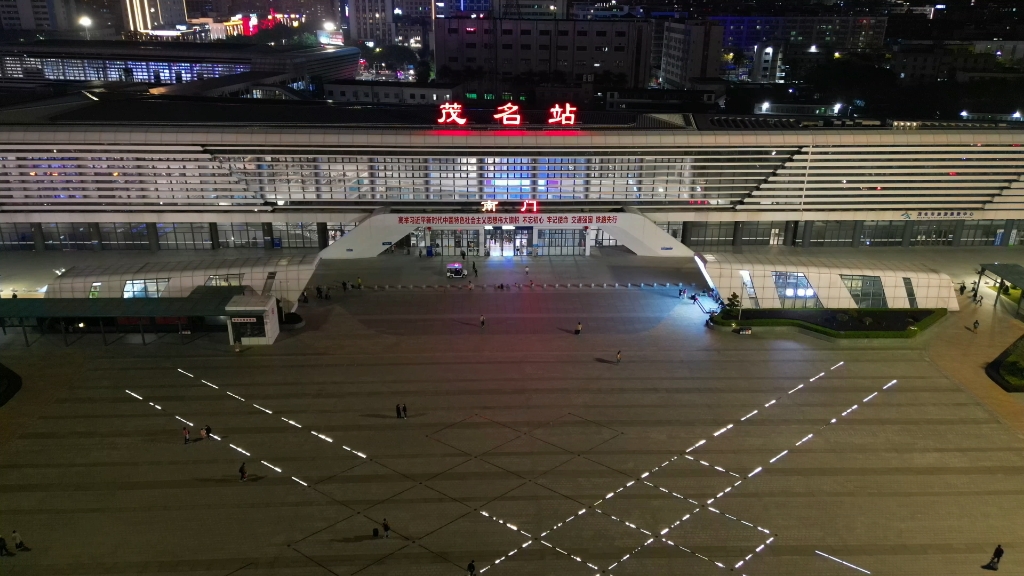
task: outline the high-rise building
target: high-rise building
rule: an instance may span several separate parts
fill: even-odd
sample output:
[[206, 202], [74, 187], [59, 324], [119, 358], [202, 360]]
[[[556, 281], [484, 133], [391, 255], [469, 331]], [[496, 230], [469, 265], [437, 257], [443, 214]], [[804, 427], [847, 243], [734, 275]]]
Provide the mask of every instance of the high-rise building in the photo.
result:
[[438, 72], [445, 68], [457, 72], [481, 69], [509, 80], [519, 74], [532, 73], [559, 78], [561, 83], [593, 82], [596, 76], [610, 76], [617, 79], [620, 88], [646, 87], [650, 71], [650, 22], [635, 20], [522, 20], [458, 18], [437, 21], [435, 31], [435, 61]]
[[692, 88], [691, 79], [698, 78], [718, 77], [721, 63], [723, 43], [723, 27], [711, 22], [689, 21], [684, 23], [672, 22], [665, 24], [661, 66], [659, 80], [664, 87], [674, 89], [683, 89]]
[[349, 0], [349, 36], [352, 40], [363, 41], [372, 41], [383, 45], [393, 43], [395, 36], [394, 12], [395, 8], [393, 0]]
[[185, 1], [181, 0], [124, 0], [123, 8], [125, 27], [126, 31], [139, 32], [154, 29], [161, 26], [171, 26], [185, 23], [187, 19]]
[[73, 29], [76, 24], [76, 8], [74, 0], [0, 0], [0, 24], [3, 30], [44, 30], [65, 31]]

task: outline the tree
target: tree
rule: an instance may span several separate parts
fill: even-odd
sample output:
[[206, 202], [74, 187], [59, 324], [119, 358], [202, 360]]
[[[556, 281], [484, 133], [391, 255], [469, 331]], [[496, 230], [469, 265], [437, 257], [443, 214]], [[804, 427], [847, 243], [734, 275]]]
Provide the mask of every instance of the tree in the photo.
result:
[[740, 297], [737, 293], [733, 292], [727, 299], [726, 304], [726, 308], [731, 311], [738, 310], [741, 306]]
[[415, 63], [414, 72], [417, 84], [425, 84], [430, 82], [432, 70], [430, 61], [425, 59]]
[[391, 70], [405, 69], [408, 65], [413, 65], [419, 62], [419, 58], [413, 50], [405, 46], [395, 45], [390, 45], [374, 49], [367, 56], [364, 51], [364, 57], [370, 65], [380, 64]]

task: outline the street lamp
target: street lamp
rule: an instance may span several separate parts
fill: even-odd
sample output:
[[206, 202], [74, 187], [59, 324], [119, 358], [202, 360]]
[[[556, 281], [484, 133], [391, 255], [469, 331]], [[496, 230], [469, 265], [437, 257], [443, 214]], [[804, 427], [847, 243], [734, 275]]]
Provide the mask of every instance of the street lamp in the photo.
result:
[[92, 23], [91, 19], [87, 16], [83, 16], [78, 20], [79, 24], [83, 26], [86, 30], [87, 40], [90, 40], [90, 36], [89, 29]]
[[335, 30], [336, 28], [335, 24], [331, 22], [325, 22], [323, 25], [324, 30], [330, 32]]

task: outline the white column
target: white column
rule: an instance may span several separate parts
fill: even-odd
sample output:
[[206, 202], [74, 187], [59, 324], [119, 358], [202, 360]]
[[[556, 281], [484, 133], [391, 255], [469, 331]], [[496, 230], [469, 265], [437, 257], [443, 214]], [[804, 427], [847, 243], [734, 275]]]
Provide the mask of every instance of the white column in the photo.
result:
[[485, 257], [486, 243], [487, 242], [486, 235], [486, 231], [483, 227], [479, 229], [478, 256]]
[[532, 233], [531, 246], [533, 249], [533, 256], [538, 256], [536, 247], [538, 242], [538, 229], [535, 225], [532, 229]]
[[591, 247], [594, 243], [596, 236], [596, 230], [592, 228], [585, 231], [585, 253], [586, 257], [591, 255]]

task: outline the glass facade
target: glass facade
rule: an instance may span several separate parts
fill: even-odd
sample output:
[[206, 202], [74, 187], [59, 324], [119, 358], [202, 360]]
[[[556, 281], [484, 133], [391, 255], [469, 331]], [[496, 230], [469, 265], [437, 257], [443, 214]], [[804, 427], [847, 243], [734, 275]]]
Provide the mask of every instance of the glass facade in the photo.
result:
[[7, 78], [31, 78], [40, 76], [48, 80], [97, 81], [121, 81], [171, 84], [212, 78], [251, 71], [251, 65], [238, 63], [150, 61], [116, 60], [67, 56], [43, 58], [9, 54], [0, 59], [0, 76]]
[[169, 278], [159, 278], [157, 279], [131, 280], [125, 282], [123, 293], [124, 298], [159, 298], [165, 290], [169, 282]]
[[281, 248], [317, 248], [319, 247], [315, 222], [283, 223], [274, 222], [273, 225], [273, 234], [275, 239], [280, 239]]
[[780, 303], [782, 308], [824, 308], [811, 284], [803, 273], [781, 272], [772, 272]]
[[797, 241], [801, 246], [805, 237], [805, 229], [810, 225], [810, 247], [824, 247], [828, 248], [845, 247], [852, 247], [855, 221], [812, 221], [810, 222], [801, 222], [797, 231]]
[[12, 223], [0, 222], [0, 250], [34, 250], [34, 240], [30, 223]]
[[261, 223], [218, 223], [219, 246], [227, 248], [262, 248], [264, 244], [263, 229]]
[[851, 296], [859, 308], [888, 308], [888, 304], [884, 292], [880, 276], [850, 275], [841, 275], [840, 276]]
[[904, 230], [906, 225], [904, 221], [864, 221], [863, 226], [863, 231], [861, 237], [861, 245], [870, 247], [901, 246]]
[[160, 249], [197, 250], [212, 249], [212, 243], [210, 238], [209, 227], [206, 223], [157, 223], [157, 227]]
[[691, 226], [691, 240], [689, 246], [692, 248], [706, 248], [716, 246], [722, 246], [731, 245], [733, 240], [734, 224], [731, 222], [693, 222]]
[[786, 221], [749, 221], [743, 223], [742, 234], [742, 245], [780, 245], [784, 244]]
[[964, 226], [960, 242], [960, 246], [998, 246], [1004, 234], [1009, 234], [1005, 220], [970, 220], [963, 222]]
[[92, 248], [88, 224], [84, 223], [45, 223], [41, 225], [46, 250], [87, 250]]
[[586, 239], [586, 231], [579, 229], [539, 229], [538, 234], [538, 240], [537, 255], [544, 256], [555, 256], [584, 255], [586, 251], [585, 245]]
[[910, 242], [911, 246], [951, 246], [953, 243], [953, 239], [957, 221], [951, 220], [935, 220], [933, 221], [915, 221], [913, 224], [913, 230]]
[[104, 249], [149, 249], [148, 230], [145, 223], [103, 223], [99, 225], [102, 245]]

